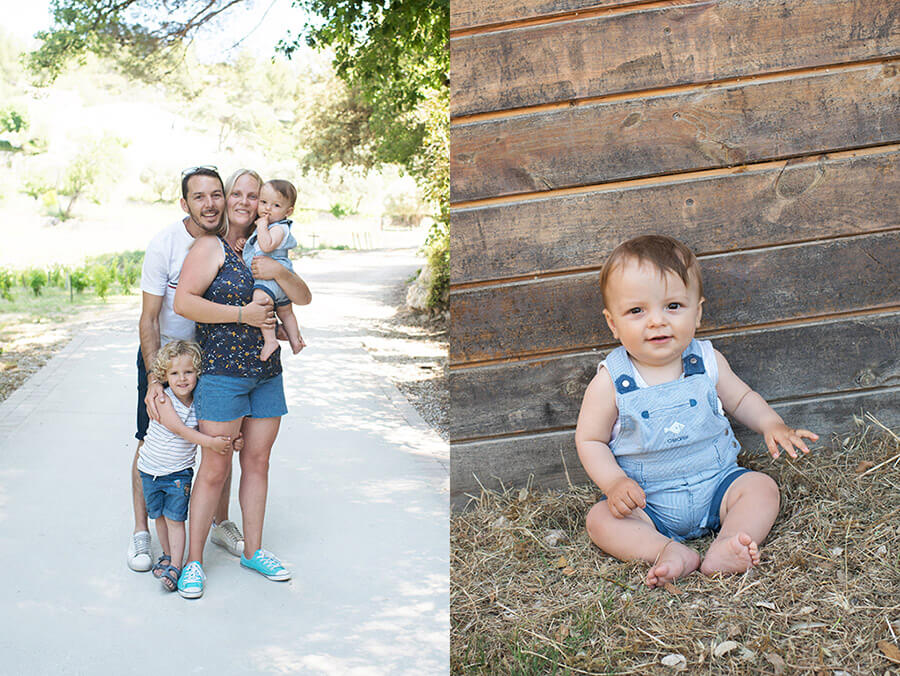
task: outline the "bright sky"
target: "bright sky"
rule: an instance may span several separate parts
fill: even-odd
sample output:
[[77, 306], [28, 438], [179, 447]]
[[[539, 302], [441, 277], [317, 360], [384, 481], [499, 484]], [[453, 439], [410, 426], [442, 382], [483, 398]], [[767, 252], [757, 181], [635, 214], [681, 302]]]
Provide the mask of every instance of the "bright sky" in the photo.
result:
[[[287, 35], [286, 27], [291, 27], [295, 32], [302, 26], [304, 14], [301, 9], [291, 8], [291, 0], [247, 0], [246, 6], [240, 5], [226, 13], [223, 20], [214, 28], [207, 28], [197, 35], [195, 42], [199, 58], [204, 61], [218, 59], [221, 55], [247, 48], [261, 57], [273, 56], [275, 45]], [[35, 32], [50, 26], [49, 0], [0, 0], [0, 16], [4, 16], [2, 24], [3, 28], [29, 44]]]

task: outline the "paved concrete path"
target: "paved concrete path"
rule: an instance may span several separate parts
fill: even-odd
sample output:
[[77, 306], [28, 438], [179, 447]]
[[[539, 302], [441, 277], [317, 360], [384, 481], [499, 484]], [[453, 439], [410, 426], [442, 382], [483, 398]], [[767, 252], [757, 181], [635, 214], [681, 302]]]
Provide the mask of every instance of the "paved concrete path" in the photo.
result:
[[[0, 593], [0, 674], [208, 674], [289, 673], [350, 675], [447, 673], [449, 666], [448, 448], [380, 373], [361, 345], [364, 334], [360, 320], [393, 314], [383, 301], [390, 286], [412, 274], [421, 263], [408, 251], [330, 254], [297, 265], [313, 291], [313, 304], [296, 310], [309, 347], [297, 356], [283, 355], [289, 409], [272, 454], [264, 543], [294, 571], [293, 581], [277, 584], [240, 567], [237, 560], [213, 544], [206, 545], [207, 594], [194, 602], [164, 591], [149, 573], [137, 574], [126, 568], [125, 552], [132, 525], [128, 474], [134, 446], [136, 311], [99, 322], [77, 337], [0, 407], [0, 559], [4, 565]], [[240, 521], [235, 477], [231, 516]], [[153, 558], [160, 553], [154, 532]]]

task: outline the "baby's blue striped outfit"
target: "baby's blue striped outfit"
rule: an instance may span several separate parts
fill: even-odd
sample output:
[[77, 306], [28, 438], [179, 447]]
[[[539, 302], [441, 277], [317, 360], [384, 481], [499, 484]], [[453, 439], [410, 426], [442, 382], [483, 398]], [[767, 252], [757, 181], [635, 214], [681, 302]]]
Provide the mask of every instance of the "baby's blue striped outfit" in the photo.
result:
[[615, 385], [619, 430], [609, 445], [622, 471], [641, 486], [646, 495], [646, 512], [660, 533], [680, 542], [719, 530], [719, 508], [725, 491], [738, 476], [749, 471], [738, 466], [736, 460], [740, 448], [727, 419], [719, 410], [715, 384], [706, 371], [699, 342], [693, 339], [682, 355], [684, 378], [654, 386], [638, 387], [633, 366], [624, 347], [615, 348], [607, 357], [605, 364]]

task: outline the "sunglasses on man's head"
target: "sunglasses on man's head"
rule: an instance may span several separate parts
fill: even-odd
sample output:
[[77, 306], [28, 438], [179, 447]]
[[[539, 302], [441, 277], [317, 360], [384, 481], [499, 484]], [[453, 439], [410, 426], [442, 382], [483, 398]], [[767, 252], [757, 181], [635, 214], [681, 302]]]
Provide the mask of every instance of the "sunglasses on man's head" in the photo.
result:
[[182, 178], [190, 176], [201, 171], [209, 171], [218, 172], [218, 167], [211, 165], [204, 165], [202, 166], [197, 166], [184, 169], [181, 173]]

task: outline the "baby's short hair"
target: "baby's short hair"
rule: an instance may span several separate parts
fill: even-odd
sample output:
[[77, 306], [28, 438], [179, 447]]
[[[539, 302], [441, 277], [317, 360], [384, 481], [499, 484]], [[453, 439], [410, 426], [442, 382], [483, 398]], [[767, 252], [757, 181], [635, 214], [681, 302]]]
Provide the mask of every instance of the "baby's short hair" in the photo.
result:
[[608, 305], [606, 294], [609, 276], [614, 269], [628, 259], [640, 262], [648, 262], [659, 270], [661, 274], [671, 272], [679, 276], [688, 288], [692, 280], [697, 282], [700, 298], [704, 295], [700, 268], [696, 256], [688, 247], [674, 238], [662, 235], [644, 235], [627, 240], [615, 248], [602, 268], [600, 279], [601, 292], [603, 296], [604, 304]]
[[295, 204], [297, 196], [297, 190], [291, 182], [281, 179], [274, 179], [266, 182], [266, 184], [271, 186], [276, 191], [286, 199], [288, 203], [287, 207], [293, 207]]
[[202, 362], [200, 347], [195, 341], [174, 340], [167, 343], [158, 351], [152, 367], [152, 372], [160, 383], [166, 383], [166, 373], [172, 360], [177, 357], [186, 355], [191, 357], [193, 365], [199, 375], [201, 370]]

